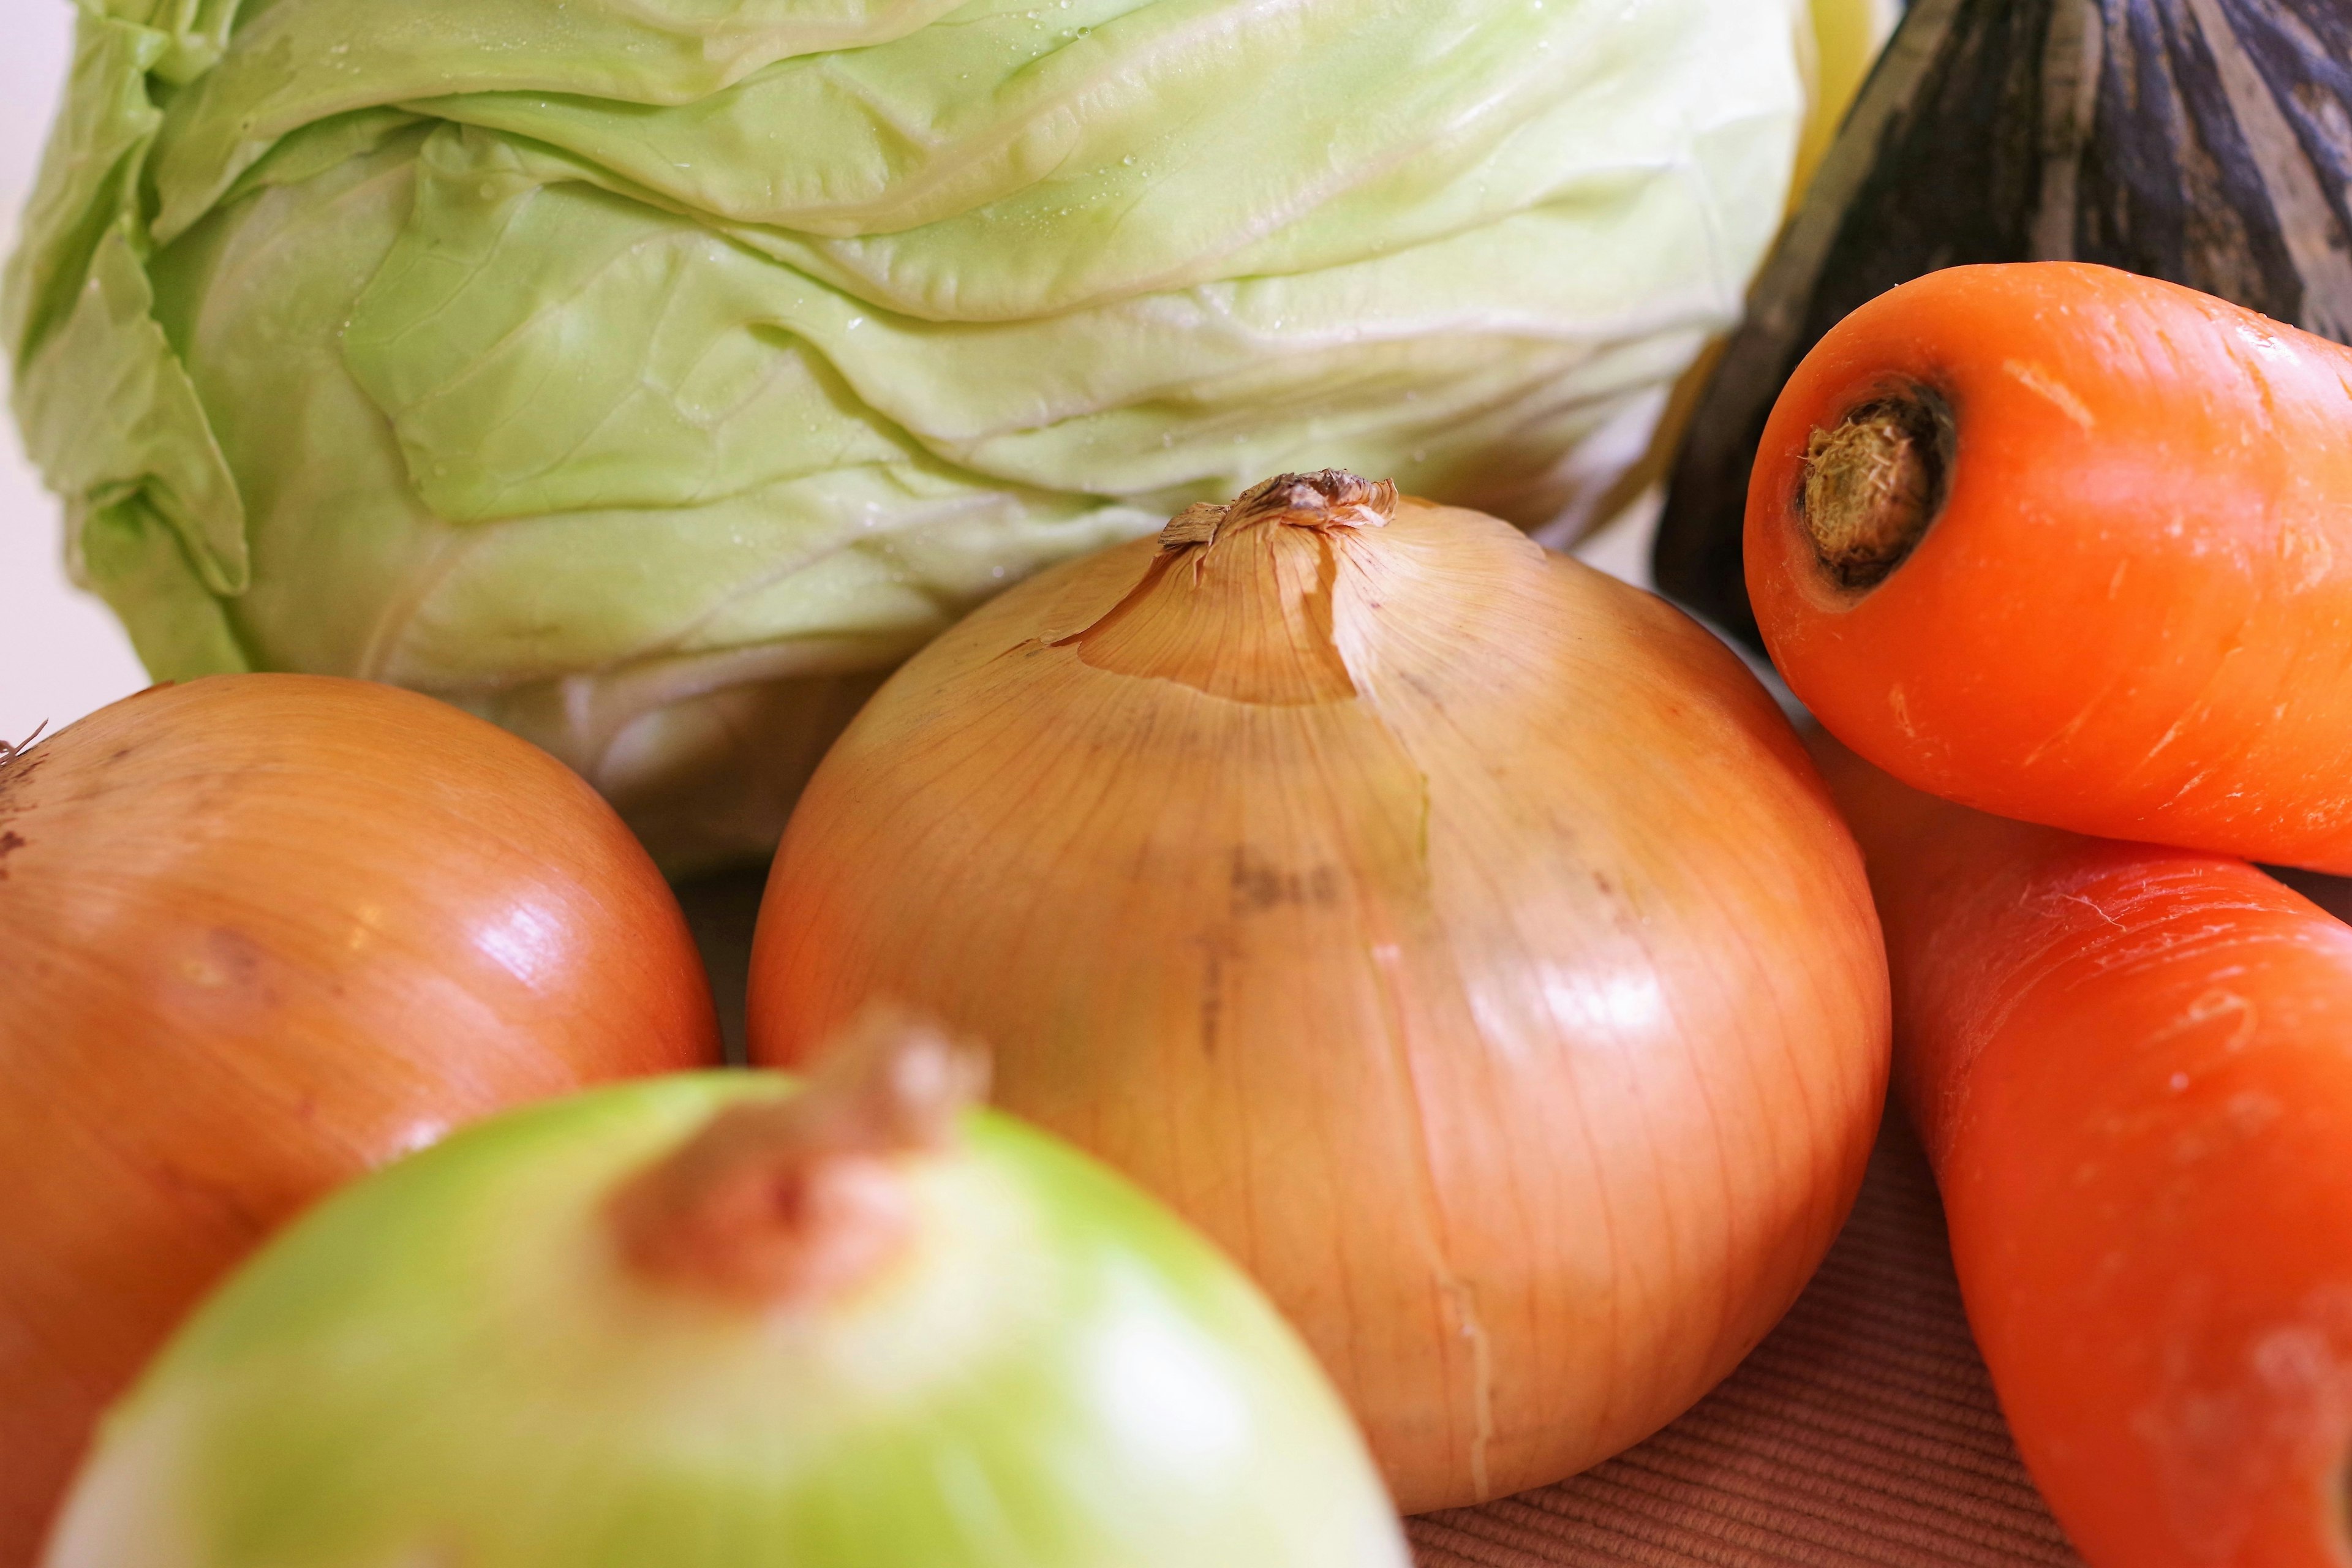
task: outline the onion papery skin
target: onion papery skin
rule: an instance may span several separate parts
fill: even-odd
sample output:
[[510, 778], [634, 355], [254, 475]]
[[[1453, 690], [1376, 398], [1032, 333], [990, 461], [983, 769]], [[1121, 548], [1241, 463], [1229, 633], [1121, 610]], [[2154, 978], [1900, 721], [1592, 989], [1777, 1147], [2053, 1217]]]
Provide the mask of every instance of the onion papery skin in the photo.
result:
[[1717, 1383], [1781, 1315], [1822, 1256], [1857, 1188], [1882, 1100], [1889, 1028], [1884, 956], [1858, 855], [1786, 721], [1737, 658], [1670, 605], [1538, 548], [1492, 518], [1405, 500], [1384, 527], [1247, 529], [1182, 557], [1144, 540], [1057, 570], [992, 602], [917, 657], [876, 696], [822, 764], [782, 844], [754, 942], [750, 1027], [754, 1060], [793, 1064], [873, 994], [899, 994], [997, 1047], [996, 1100], [1139, 1179], [1239, 1258], [1305, 1334], [1355, 1408], [1406, 1511], [1470, 1503], [1560, 1479], [1643, 1438]]
[[730, 1106], [786, 1091], [778, 1074], [691, 1074], [607, 1088], [488, 1121], [336, 1196], [285, 1233], [201, 1310], [110, 1420], [46, 1559], [47, 1568], [368, 1568], [415, 1563], [518, 1568], [1406, 1568], [1402, 1535], [1360, 1436], [1305, 1349], [1237, 1269], [1139, 1192], [1069, 1149], [997, 1115], [967, 1113], [957, 1150], [905, 1164], [919, 1220], [912, 1245], [881, 1274], [842, 1299], [783, 1315], [649, 1281], [627, 1268], [607, 1222], [609, 1194]]
[[615, 1078], [716, 1063], [719, 1047], [708, 983], [674, 897], [620, 820], [588, 786], [546, 753], [447, 705], [381, 685], [315, 677], [241, 674], [153, 689], [100, 710], [0, 769], [0, 1564], [28, 1563], [95, 1420], [199, 1296], [276, 1226], [320, 1193], [488, 1112]]

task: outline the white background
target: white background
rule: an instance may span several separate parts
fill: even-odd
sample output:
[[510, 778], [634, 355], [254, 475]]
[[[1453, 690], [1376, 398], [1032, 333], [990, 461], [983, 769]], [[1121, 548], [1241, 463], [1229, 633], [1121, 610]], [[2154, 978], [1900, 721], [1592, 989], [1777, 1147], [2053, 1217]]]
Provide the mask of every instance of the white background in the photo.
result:
[[[70, 585], [63, 570], [59, 509], [24, 458], [13, 419], [0, 418], [0, 741], [19, 742], [44, 721], [54, 730], [148, 683], [126, 638], [104, 604]], [[0, 254], [13, 250], [21, 212], [68, 66], [72, 8], [67, 0], [0, 0], [14, 15], [0, 24]], [[1577, 553], [1616, 574], [1646, 582], [1647, 516], [1636, 515], [1610, 528]], [[0, 385], [7, 374], [5, 356], [0, 356]]]
[[[17, 742], [46, 720], [53, 729], [146, 684], [146, 679], [115, 620], [100, 601], [69, 586], [62, 568], [59, 510], [24, 459], [13, 420], [0, 419], [0, 741]], [[0, 251], [13, 251], [18, 221], [67, 67], [73, 9], [66, 0], [0, 0], [10, 15], [0, 25]], [[0, 356], [0, 384], [5, 384], [5, 356]]]

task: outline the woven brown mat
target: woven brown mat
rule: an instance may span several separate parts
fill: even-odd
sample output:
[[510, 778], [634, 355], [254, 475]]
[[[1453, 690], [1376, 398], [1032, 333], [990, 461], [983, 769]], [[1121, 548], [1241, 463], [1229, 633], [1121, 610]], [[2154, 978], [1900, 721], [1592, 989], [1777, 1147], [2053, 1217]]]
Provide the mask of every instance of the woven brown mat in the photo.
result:
[[2081, 1568], [2022, 1470], [1963, 1319], [1931, 1174], [1916, 1142], [1891, 1111], [1853, 1214], [1817, 1277], [1783, 1321], [1720, 1388], [1649, 1441], [1571, 1480], [1481, 1507], [1427, 1515], [1409, 1523], [1421, 1568], [1551, 1568], [1631, 1564], [1644, 1568], [1762, 1568], [1797, 1563], [1832, 1568]]

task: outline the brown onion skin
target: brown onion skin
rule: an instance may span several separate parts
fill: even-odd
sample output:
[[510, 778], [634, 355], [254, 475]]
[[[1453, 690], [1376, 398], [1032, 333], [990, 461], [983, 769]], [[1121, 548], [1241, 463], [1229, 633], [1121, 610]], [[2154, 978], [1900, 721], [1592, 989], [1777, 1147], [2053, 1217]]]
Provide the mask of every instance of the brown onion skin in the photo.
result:
[[153, 689], [90, 715], [0, 769], [0, 1563], [27, 1563], [94, 1421], [201, 1293], [274, 1227], [317, 1195], [473, 1118], [601, 1080], [716, 1064], [720, 1046], [707, 980], [677, 902], [639, 844], [590, 787], [544, 752], [435, 700], [370, 682], [256, 673]]
[[1144, 1183], [1239, 1258], [1304, 1333], [1362, 1419], [1401, 1508], [1455, 1507], [1555, 1480], [1646, 1436], [1717, 1382], [1783, 1313], [1825, 1251], [1857, 1189], [1885, 1090], [1888, 1005], [1883, 951], [1858, 853], [1786, 720], [1728, 651], [1664, 603], [1540, 550], [1496, 521], [1405, 500], [1388, 526], [1279, 543], [1290, 559], [1212, 571], [1244, 596], [1291, 581], [1292, 598], [1267, 616], [1182, 597], [1204, 579], [1145, 540], [1056, 569], [987, 605], [903, 667], [842, 737], [806, 791], [781, 846], [754, 943], [749, 1036], [755, 1062], [795, 1065], [871, 995], [899, 995], [993, 1046], [997, 1104], [1066, 1136]]

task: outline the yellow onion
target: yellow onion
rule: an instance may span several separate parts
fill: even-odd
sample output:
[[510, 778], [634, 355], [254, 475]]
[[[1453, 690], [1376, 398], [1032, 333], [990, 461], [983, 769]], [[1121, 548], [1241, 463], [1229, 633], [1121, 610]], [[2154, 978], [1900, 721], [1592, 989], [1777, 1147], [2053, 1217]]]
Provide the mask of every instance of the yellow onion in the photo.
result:
[[282, 1235], [200, 1310], [109, 1419], [44, 1560], [47, 1568], [1407, 1568], [1403, 1538], [1360, 1436], [1297, 1339], [1228, 1260], [1123, 1180], [1012, 1119], [964, 1110], [976, 1058], [921, 1023], [875, 1016], [800, 1089], [770, 1073], [681, 1074], [594, 1090], [488, 1121], [332, 1197]]
[[95, 1421], [198, 1297], [280, 1223], [321, 1194], [478, 1116], [594, 1082], [716, 1063], [720, 1047], [708, 981], [677, 900], [617, 816], [579, 777], [540, 749], [435, 700], [370, 682], [251, 673], [154, 689], [100, 710], [0, 765], [0, 1566], [27, 1562]]
[[871, 994], [896, 992], [997, 1044], [998, 1100], [1141, 1179], [1240, 1258], [1299, 1327], [1351, 1401], [1406, 1510], [1467, 1503], [1558, 1479], [1643, 1437], [1715, 1384], [1783, 1312], [1823, 1253], [1856, 1189], [1880, 1106], [1889, 1029], [1884, 956], [1858, 855], [1787, 721], [1736, 658], [1666, 604], [1537, 547], [1504, 523], [1329, 471], [1268, 480], [1227, 507], [1193, 507], [1160, 535], [1056, 570], [995, 600], [913, 659], [868, 705], [822, 764], [780, 847], [755, 942], [751, 1003], [754, 1058], [790, 1064]]

